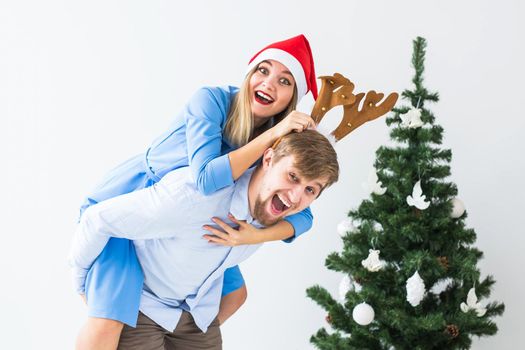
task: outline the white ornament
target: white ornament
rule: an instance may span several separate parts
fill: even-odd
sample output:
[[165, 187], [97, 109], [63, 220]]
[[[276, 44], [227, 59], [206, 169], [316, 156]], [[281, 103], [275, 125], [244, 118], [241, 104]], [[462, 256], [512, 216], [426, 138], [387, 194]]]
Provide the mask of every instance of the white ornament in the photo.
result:
[[475, 288], [471, 288], [468, 293], [467, 298], [467, 303], [461, 303], [460, 307], [461, 309], [464, 313], [468, 312], [470, 310], [475, 310], [477, 316], [480, 317], [484, 316], [487, 310], [481, 306], [481, 303], [479, 303], [477, 297], [475, 293]]
[[378, 181], [378, 177], [375, 168], [372, 168], [369, 173], [368, 177], [367, 182], [362, 184], [363, 188], [367, 191], [378, 195], [382, 195], [386, 192], [386, 188], [382, 187], [382, 182]]
[[450, 214], [451, 218], [458, 218], [462, 216], [464, 214], [465, 210], [465, 206], [463, 202], [458, 198], [454, 198], [451, 200], [452, 204], [452, 210]]
[[376, 221], [373, 225], [374, 230], [377, 231], [383, 231], [383, 228], [381, 224], [377, 222]]
[[352, 314], [354, 321], [360, 325], [361, 325], [365, 326], [369, 324], [374, 320], [375, 314], [375, 313], [372, 307], [366, 303], [363, 302], [363, 303], [356, 305], [353, 310]]
[[454, 279], [450, 278], [444, 278], [446, 279], [441, 279], [436, 282], [432, 287], [430, 290], [431, 293], [437, 295], [441, 294], [443, 292], [449, 288], [452, 284]]
[[384, 261], [379, 259], [380, 250], [375, 250], [371, 249], [370, 248], [368, 257], [364, 260], [361, 261], [363, 267], [372, 272], [376, 272], [380, 270], [385, 266], [385, 262]]
[[425, 201], [426, 197], [426, 196], [422, 194], [421, 184], [421, 180], [420, 180], [414, 185], [413, 189], [412, 196], [407, 196], [407, 202], [410, 206], [414, 206], [421, 210], [425, 210], [429, 207], [430, 203], [429, 201]]
[[417, 108], [413, 108], [404, 114], [400, 114], [400, 117], [402, 121], [400, 125], [403, 127], [413, 128], [417, 128], [422, 126], [424, 124], [421, 119], [421, 110]]
[[353, 222], [350, 218], [346, 218], [338, 224], [337, 229], [338, 234], [342, 237], [346, 235], [348, 232], [353, 231], [355, 227], [354, 228]]
[[421, 278], [417, 271], [407, 280], [406, 284], [407, 296], [407, 300], [411, 305], [415, 307], [415, 306], [419, 305], [424, 296], [426, 291], [424, 282]]
[[354, 289], [353, 283], [348, 275], [345, 275], [342, 279], [339, 286], [339, 297], [341, 301], [345, 301], [346, 297], [346, 294], [350, 291]]

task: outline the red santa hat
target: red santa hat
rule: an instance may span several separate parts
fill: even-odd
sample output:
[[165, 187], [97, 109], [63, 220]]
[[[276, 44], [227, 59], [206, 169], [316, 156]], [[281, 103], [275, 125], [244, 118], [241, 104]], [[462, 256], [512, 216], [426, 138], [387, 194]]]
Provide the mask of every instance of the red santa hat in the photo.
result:
[[249, 62], [248, 72], [264, 60], [275, 60], [286, 66], [292, 74], [296, 83], [299, 101], [310, 90], [315, 101], [317, 98], [317, 87], [316, 80], [313, 57], [311, 51], [309, 43], [305, 36], [301, 34], [295, 37], [282, 41], [271, 44], [267, 46], [256, 54]]

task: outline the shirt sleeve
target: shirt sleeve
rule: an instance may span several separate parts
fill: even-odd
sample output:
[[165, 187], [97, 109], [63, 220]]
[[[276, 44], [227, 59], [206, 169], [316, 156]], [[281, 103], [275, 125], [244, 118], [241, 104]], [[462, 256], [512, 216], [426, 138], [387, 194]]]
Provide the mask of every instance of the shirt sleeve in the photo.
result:
[[185, 116], [187, 149], [189, 162], [193, 178], [200, 192], [207, 195], [234, 183], [228, 154], [221, 155], [222, 146], [223, 130], [229, 108], [229, 102], [221, 101], [219, 97], [214, 95], [209, 88], [202, 88], [194, 95], [186, 107]]
[[311, 229], [313, 222], [313, 216], [309, 206], [302, 211], [293, 215], [283, 218], [288, 222], [294, 227], [294, 236], [287, 239], [283, 240], [284, 242], [289, 243], [293, 242], [297, 237]]
[[73, 238], [69, 256], [69, 264], [75, 270], [74, 274], [79, 281], [83, 277], [81, 271], [87, 270], [102, 251], [110, 237], [126, 238], [131, 240], [163, 238], [181, 236], [191, 231], [193, 221], [190, 214], [196, 209], [191, 194], [186, 187], [176, 182], [169, 184], [170, 179], [165, 179], [153, 186], [103, 201], [86, 209], [80, 220]]
[[222, 293], [222, 297], [241, 288], [245, 283], [242, 274], [238, 265], [227, 269], [226, 269], [224, 273], [224, 279]]

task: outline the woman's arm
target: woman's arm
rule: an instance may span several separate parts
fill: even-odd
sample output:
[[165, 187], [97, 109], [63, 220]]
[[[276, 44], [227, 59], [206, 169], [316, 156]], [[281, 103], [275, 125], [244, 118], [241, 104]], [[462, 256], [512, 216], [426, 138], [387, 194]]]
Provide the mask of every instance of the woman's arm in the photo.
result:
[[208, 225], [202, 227], [211, 233], [203, 236], [206, 239], [211, 243], [215, 243], [227, 246], [234, 246], [250, 244], [258, 244], [271, 241], [283, 240], [289, 244], [297, 237], [310, 229], [313, 221], [313, 217], [309, 208], [307, 208], [302, 211], [288, 217], [272, 226], [259, 229], [247, 222], [238, 220], [230, 214], [229, 219], [239, 228], [234, 228], [217, 218], [212, 218], [212, 221], [218, 225], [223, 231]]
[[296, 111], [292, 112], [282, 121], [272, 128], [266, 131], [243, 146], [226, 154], [222, 154], [223, 140], [223, 130], [230, 107], [230, 96], [213, 89], [203, 88], [194, 95], [186, 107], [185, 113], [186, 137], [189, 164], [194, 179], [200, 192], [206, 195], [214, 192], [232, 184], [250, 167], [259, 159], [267, 148], [272, 146], [276, 139], [294, 130], [301, 131], [315, 124], [310, 116]]
[[301, 132], [309, 127], [314, 126], [315, 124], [312, 118], [306, 114], [297, 111], [293, 111], [279, 123], [273, 127], [267, 130], [252, 140], [247, 144], [233, 151], [228, 154], [230, 162], [232, 177], [236, 180], [261, 157], [266, 149], [272, 146], [277, 139], [293, 131]]

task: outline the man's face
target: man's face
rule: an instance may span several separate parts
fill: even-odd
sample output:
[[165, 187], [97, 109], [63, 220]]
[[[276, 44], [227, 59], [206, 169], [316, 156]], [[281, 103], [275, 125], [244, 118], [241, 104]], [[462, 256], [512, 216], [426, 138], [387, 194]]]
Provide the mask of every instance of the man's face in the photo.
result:
[[314, 179], [308, 180], [301, 175], [300, 169], [295, 167], [293, 156], [288, 156], [281, 158], [276, 164], [271, 158], [273, 154], [273, 150], [269, 149], [270, 154], [270, 160], [266, 152], [263, 161], [263, 169], [264, 173], [259, 191], [254, 204], [253, 213], [254, 218], [262, 224], [266, 226], [272, 225], [285, 217], [301, 211], [310, 205], [317, 197], [326, 184], [326, 179]]

